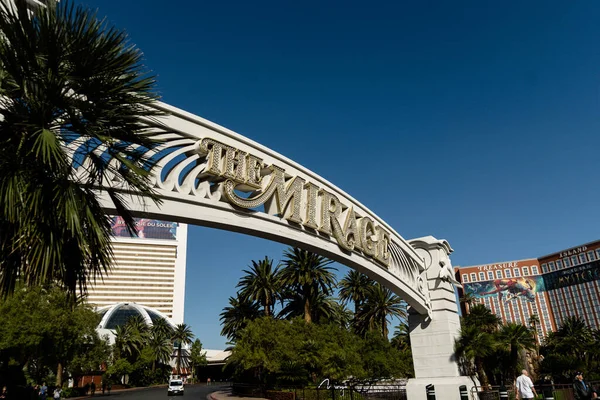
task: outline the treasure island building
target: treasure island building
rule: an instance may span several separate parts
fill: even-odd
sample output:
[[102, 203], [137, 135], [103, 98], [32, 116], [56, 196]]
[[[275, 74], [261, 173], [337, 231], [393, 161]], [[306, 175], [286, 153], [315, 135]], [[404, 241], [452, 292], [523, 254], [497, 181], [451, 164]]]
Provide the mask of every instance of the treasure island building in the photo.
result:
[[[567, 317], [579, 317], [591, 328], [600, 329], [600, 240], [590, 243], [541, 257], [523, 260], [455, 268], [458, 280], [463, 284], [463, 292], [476, 303], [483, 304], [501, 319], [503, 323], [514, 322], [529, 326], [535, 325], [539, 337], [543, 338], [551, 331], [555, 331]], [[462, 310], [468, 312], [467, 306]]]

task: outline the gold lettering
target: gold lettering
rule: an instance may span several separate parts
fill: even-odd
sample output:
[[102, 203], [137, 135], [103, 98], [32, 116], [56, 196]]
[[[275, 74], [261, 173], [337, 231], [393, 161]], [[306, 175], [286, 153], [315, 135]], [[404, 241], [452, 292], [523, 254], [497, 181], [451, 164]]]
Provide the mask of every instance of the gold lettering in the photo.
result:
[[236, 187], [236, 183], [229, 179], [224, 184], [224, 192], [227, 199], [236, 206], [243, 208], [252, 209], [264, 204], [268, 200], [272, 197], [279, 184], [283, 184], [284, 180], [283, 171], [285, 170], [273, 165], [270, 168], [272, 173], [271, 180], [266, 188], [260, 194], [255, 197], [243, 198], [239, 197], [235, 192]]
[[253, 155], [248, 154], [246, 158], [246, 184], [251, 187], [258, 189], [260, 189], [262, 180], [261, 170], [264, 166], [263, 160]]
[[322, 202], [321, 207], [321, 223], [319, 229], [319, 231], [328, 235], [332, 235], [332, 218], [336, 220], [341, 213], [341, 204], [338, 198], [334, 194], [330, 193], [323, 189], [319, 189], [319, 195], [321, 195]]
[[[272, 165], [270, 168], [272, 173], [271, 180], [266, 189], [256, 197], [242, 198], [235, 193], [235, 183], [231, 180], [226, 181], [225, 192], [226, 196], [231, 202], [240, 207], [247, 208], [255, 208], [265, 203], [270, 200], [274, 201], [277, 208], [277, 212], [283, 217], [291, 221], [299, 224], [302, 222], [300, 214], [302, 199], [302, 189], [305, 182], [301, 177], [295, 176], [286, 187], [285, 180], [285, 170], [279, 167]], [[272, 204], [266, 204], [267, 213], [273, 213], [273, 209]], [[287, 212], [287, 207], [291, 204], [292, 211]]]
[[365, 254], [372, 257], [376, 256], [377, 250], [376, 241], [373, 240], [373, 236], [375, 235], [375, 229], [373, 221], [368, 217], [363, 217], [360, 221], [360, 232], [361, 240], [363, 248], [362, 249]]
[[344, 226], [344, 232], [345, 238], [351, 250], [355, 248], [360, 250], [362, 249], [360, 237], [360, 233], [356, 222], [357, 218], [352, 206], [349, 210], [348, 210]]
[[389, 265], [390, 255], [388, 248], [390, 241], [390, 237], [389, 233], [379, 226], [376, 227], [378, 239], [377, 244], [377, 253], [375, 257], [378, 261], [385, 265]]
[[199, 152], [202, 154], [208, 154], [208, 167], [206, 172], [217, 176], [221, 176], [222, 172], [221, 167], [221, 162], [222, 152], [225, 146], [221, 143], [216, 141], [209, 138], [205, 138], [201, 140], [199, 147]]
[[247, 153], [229, 146], [225, 146], [225, 165], [223, 175], [226, 178], [231, 179], [239, 183], [244, 183], [245, 179], [245, 167], [246, 155]]
[[[240, 208], [253, 209], [265, 204], [265, 211], [270, 214], [278, 214], [289, 221], [300, 224], [309, 229], [315, 229], [334, 238], [340, 247], [348, 251], [362, 251], [365, 255], [386, 266], [389, 265], [391, 257], [389, 250], [390, 234], [368, 217], [361, 217], [355, 213], [353, 206], [346, 210], [343, 228], [339, 222], [346, 208], [337, 196], [298, 176], [286, 177], [284, 169], [274, 165], [268, 167], [271, 178], [263, 189], [263, 172], [266, 167], [262, 159], [243, 151], [208, 138], [203, 138], [198, 145], [198, 154], [207, 156], [207, 168], [204, 173], [227, 179], [222, 185], [225, 197], [230, 203]], [[320, 221], [317, 221], [317, 200], [321, 196]], [[238, 192], [252, 192], [250, 197], [239, 197]], [[301, 216], [303, 203], [307, 209], [304, 221]], [[489, 264], [485, 269], [499, 267]], [[302, 198], [306, 191], [306, 199]]]
[[317, 197], [318, 192], [320, 188], [316, 185], [308, 181], [304, 186], [307, 192], [306, 211], [306, 218], [303, 224], [306, 227], [313, 229], [319, 229], [316, 221]]
[[[290, 180], [288, 184], [285, 186], [284, 177], [284, 170], [276, 167], [277, 180], [272, 182], [271, 184], [276, 185], [275, 196], [270, 200], [275, 200], [277, 207], [277, 212], [283, 217], [288, 220], [298, 224], [302, 223], [301, 214], [302, 192], [305, 180], [297, 176]], [[292, 211], [287, 213], [287, 207], [291, 204]]]

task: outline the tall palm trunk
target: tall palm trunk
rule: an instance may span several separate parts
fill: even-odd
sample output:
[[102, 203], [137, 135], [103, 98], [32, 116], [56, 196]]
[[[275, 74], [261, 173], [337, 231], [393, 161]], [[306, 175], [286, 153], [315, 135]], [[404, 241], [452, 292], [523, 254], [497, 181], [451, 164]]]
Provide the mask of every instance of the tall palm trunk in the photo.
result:
[[310, 300], [307, 298], [306, 298], [304, 306], [304, 318], [306, 323], [311, 323], [312, 321], [311, 311], [310, 304]]
[[56, 379], [56, 386], [61, 387], [62, 387], [62, 383], [63, 367], [61, 362], [59, 362], [57, 366]]
[[481, 357], [475, 357], [475, 362], [480, 380], [480, 384], [482, 385], [484, 391], [489, 389], [488, 388], [489, 382], [483, 366], [483, 361]]
[[182, 348], [181, 343], [179, 343], [177, 351], [177, 356], [176, 365], [177, 373], [180, 377], [181, 373], [181, 350]]
[[264, 310], [265, 316], [267, 316], [267, 317], [271, 315], [270, 308], [270, 301], [268, 297], [267, 297], [265, 301], [265, 305]]

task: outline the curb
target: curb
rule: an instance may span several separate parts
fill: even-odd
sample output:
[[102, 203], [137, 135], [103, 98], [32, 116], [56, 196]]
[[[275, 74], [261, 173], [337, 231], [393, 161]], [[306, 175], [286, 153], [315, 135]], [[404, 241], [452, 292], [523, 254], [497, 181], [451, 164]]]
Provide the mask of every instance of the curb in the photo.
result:
[[[156, 386], [140, 387], [135, 387], [115, 390], [111, 390], [111, 394], [103, 394], [97, 391], [94, 396], [89, 395], [76, 397], [71, 397], [67, 399], [71, 400], [80, 400], [94, 398], [100, 398], [109, 397], [115, 394], [125, 392], [138, 391], [142, 391], [146, 389], [157, 388], [165, 388], [169, 385], [154, 385]], [[217, 398], [212, 400], [218, 400]]]

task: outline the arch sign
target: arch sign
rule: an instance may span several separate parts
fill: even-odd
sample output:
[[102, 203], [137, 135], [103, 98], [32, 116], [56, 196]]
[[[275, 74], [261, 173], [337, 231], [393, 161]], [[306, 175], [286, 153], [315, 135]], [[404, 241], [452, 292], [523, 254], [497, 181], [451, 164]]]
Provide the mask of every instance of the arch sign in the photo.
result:
[[[157, 103], [156, 107], [167, 114], [160, 120], [168, 129], [168, 133], [156, 133], [162, 144], [147, 153], [157, 161], [152, 174], [152, 182], [162, 201], [160, 205], [135, 199], [129, 206], [138, 216], [224, 229], [261, 237], [309, 250], [364, 273], [384, 285], [403, 298], [410, 306], [411, 341], [417, 379], [412, 381], [416, 391], [415, 400], [425, 399], [425, 385], [440, 377], [454, 377], [450, 385], [455, 387], [459, 374], [458, 367], [452, 358], [453, 344], [459, 325], [451, 279], [453, 272], [448, 256], [451, 250], [447, 242], [428, 237], [408, 243], [390, 226], [358, 201], [320, 176], [277, 153], [245, 137], [204, 119], [163, 103]], [[104, 207], [110, 212], [116, 211], [108, 196], [100, 192]], [[110, 185], [118, 190], [120, 183], [115, 176]], [[76, 173], [85, 174], [87, 159]], [[443, 338], [432, 342], [431, 335]], [[72, 143], [73, 151], [82, 143]], [[445, 397], [458, 399], [459, 393], [456, 388], [456, 396]]]

